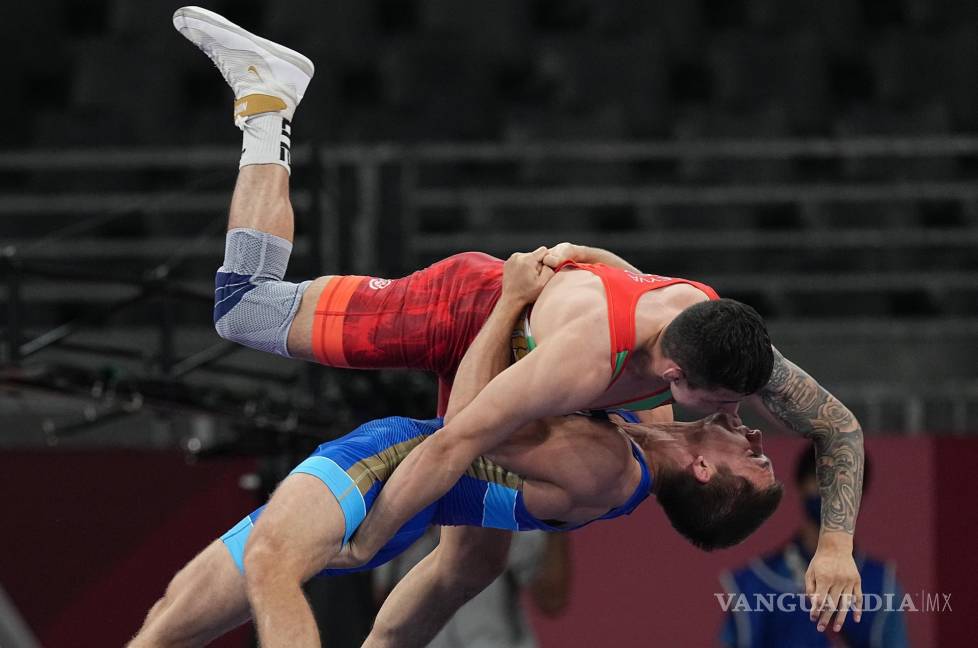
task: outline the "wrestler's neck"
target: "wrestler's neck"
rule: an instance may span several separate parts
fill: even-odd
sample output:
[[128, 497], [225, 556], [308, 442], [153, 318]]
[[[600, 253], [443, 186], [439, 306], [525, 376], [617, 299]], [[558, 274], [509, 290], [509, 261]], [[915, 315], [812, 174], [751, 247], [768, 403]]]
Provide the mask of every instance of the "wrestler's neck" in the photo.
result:
[[686, 434], [682, 423], [648, 425], [647, 424], [623, 425], [622, 428], [640, 447], [653, 478], [653, 493], [656, 489], [655, 476], [669, 470], [681, 470], [693, 463], [696, 455], [696, 449]]
[[700, 291], [689, 285], [680, 284], [645, 293], [639, 300], [635, 312], [635, 350], [645, 357], [643, 370], [651, 377], [662, 379], [663, 374], [669, 365], [669, 360], [662, 351], [661, 342], [666, 329], [678, 315], [691, 306], [708, 298]]
[[678, 368], [676, 362], [665, 355], [661, 343], [662, 337], [661, 332], [646, 343], [642, 356], [645, 361], [645, 371], [649, 377], [658, 382], [665, 384], [671, 383], [666, 376], [667, 372]]

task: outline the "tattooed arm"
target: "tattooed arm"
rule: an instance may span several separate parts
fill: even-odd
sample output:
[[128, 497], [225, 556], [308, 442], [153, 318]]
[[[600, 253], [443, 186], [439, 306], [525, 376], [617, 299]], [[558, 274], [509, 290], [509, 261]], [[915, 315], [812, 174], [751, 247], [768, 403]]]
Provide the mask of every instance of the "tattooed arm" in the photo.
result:
[[862, 599], [860, 578], [852, 557], [852, 541], [861, 498], [864, 460], [863, 434], [859, 423], [848, 409], [800, 368], [786, 359], [775, 349], [774, 367], [769, 384], [751, 398], [761, 414], [783, 427], [812, 439], [816, 453], [816, 471], [822, 502], [822, 517], [818, 549], [806, 575], [806, 591], [815, 597], [812, 615], [814, 621], [817, 610], [822, 610], [818, 627], [821, 632], [830, 623], [833, 608], [838, 609], [834, 630], [839, 631], [846, 616], [847, 604], [851, 601], [856, 622], [860, 620]]
[[854, 533], [862, 489], [863, 467], [863, 434], [858, 422], [849, 410], [806, 373], [775, 350], [774, 368], [768, 385], [756, 395], [764, 409], [782, 425], [813, 440], [817, 456], [817, 473], [820, 493], [823, 500], [821, 532], [842, 531], [850, 535]]

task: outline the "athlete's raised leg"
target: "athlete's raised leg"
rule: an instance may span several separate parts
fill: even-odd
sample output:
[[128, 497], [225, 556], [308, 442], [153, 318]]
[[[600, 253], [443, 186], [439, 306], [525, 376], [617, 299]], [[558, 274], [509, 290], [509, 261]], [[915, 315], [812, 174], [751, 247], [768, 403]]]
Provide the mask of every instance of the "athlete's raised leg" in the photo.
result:
[[293, 237], [293, 214], [289, 200], [288, 187], [291, 159], [291, 120], [314, 74], [314, 64], [300, 53], [251, 33], [215, 13], [199, 7], [183, 7], [176, 11], [173, 18], [175, 28], [209, 57], [218, 68], [234, 94], [234, 122], [243, 132], [240, 174], [230, 209], [229, 229], [248, 228], [267, 233], [291, 242]]
[[240, 168], [230, 206], [228, 224], [228, 230], [243, 228], [255, 230], [270, 234], [291, 242], [294, 236], [294, 215], [289, 196], [289, 172], [277, 163], [247, 165]]
[[246, 621], [250, 616], [244, 578], [236, 567], [229, 552], [221, 541], [214, 541], [176, 574], [169, 584], [163, 597], [151, 608], [143, 625], [128, 648], [168, 648], [201, 646]]
[[449, 380], [466, 346], [479, 329], [498, 295], [502, 263], [485, 255], [460, 255], [419, 273], [420, 277], [391, 281], [354, 276], [327, 276], [299, 283], [284, 281], [294, 234], [293, 212], [289, 198], [290, 151], [292, 142], [292, 117], [314, 73], [312, 62], [299, 53], [255, 35], [208, 10], [187, 6], [174, 13], [174, 26], [214, 62], [234, 92], [234, 121], [244, 133], [239, 175], [231, 203], [224, 261], [216, 276], [214, 322], [220, 337], [259, 350], [340, 367], [375, 368], [398, 367], [433, 371]]
[[290, 325], [311, 282], [297, 284], [283, 281], [294, 238], [294, 215], [289, 196], [292, 118], [315, 72], [312, 62], [301, 54], [253, 34], [214, 13], [198, 7], [183, 7], [175, 12], [173, 22], [178, 31], [206, 54], [221, 72], [234, 94], [234, 123], [244, 132], [239, 172], [230, 208], [224, 263], [217, 273], [214, 316], [216, 328], [222, 337], [261, 350], [288, 356], [287, 341]]

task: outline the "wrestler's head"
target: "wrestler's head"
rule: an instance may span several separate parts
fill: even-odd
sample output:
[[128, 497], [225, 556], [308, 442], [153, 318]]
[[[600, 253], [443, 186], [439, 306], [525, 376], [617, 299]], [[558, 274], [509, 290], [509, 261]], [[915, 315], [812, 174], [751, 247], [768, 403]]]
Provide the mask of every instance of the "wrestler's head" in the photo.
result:
[[678, 433], [683, 440], [671, 457], [661, 462], [659, 471], [655, 476], [657, 498], [675, 528], [696, 546], [708, 551], [737, 544], [758, 528], [776, 509], [783, 495], [783, 487], [775, 478], [771, 461], [764, 455], [761, 431], [746, 428], [736, 416], [720, 413], [690, 424], [679, 424]]
[[757, 391], [769, 381], [773, 365], [773, 353], [767, 329], [760, 315], [751, 307], [729, 298], [698, 303], [682, 311], [664, 330], [660, 345], [663, 356], [668, 362], [661, 376], [669, 381], [673, 398], [680, 405], [703, 413], [721, 411], [734, 413], [740, 400]]

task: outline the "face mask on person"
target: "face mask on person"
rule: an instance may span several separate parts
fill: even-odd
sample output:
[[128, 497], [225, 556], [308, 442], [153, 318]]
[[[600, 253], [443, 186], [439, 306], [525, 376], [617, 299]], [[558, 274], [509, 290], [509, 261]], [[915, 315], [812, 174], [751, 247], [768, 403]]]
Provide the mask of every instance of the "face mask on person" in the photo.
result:
[[806, 497], [804, 501], [804, 507], [806, 515], [811, 521], [817, 525], [820, 525], [821, 519], [821, 498], [818, 494]]

